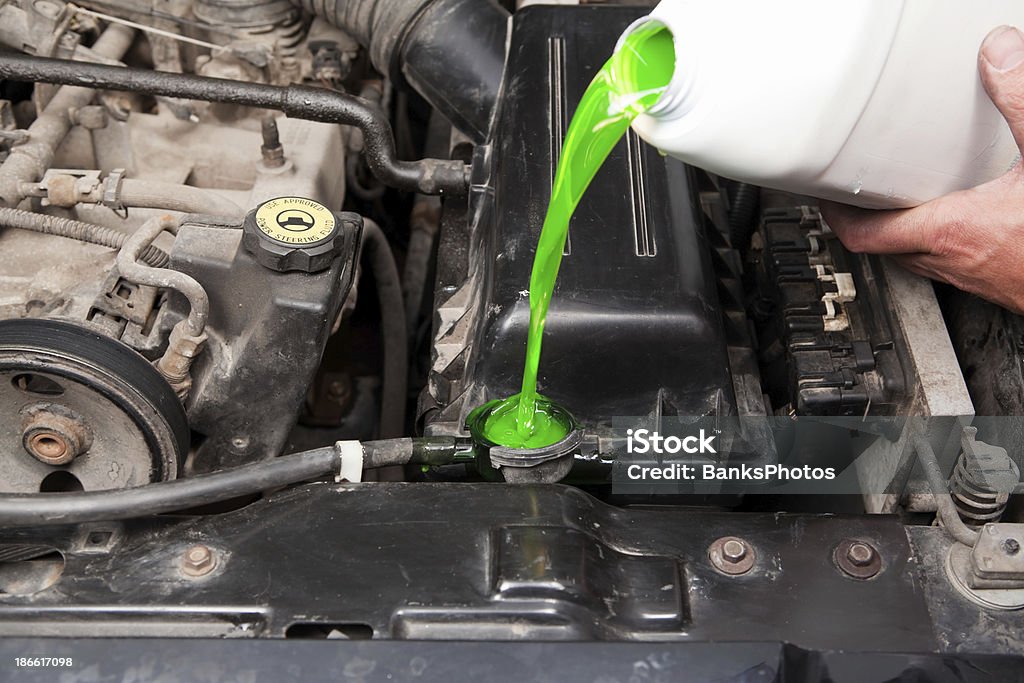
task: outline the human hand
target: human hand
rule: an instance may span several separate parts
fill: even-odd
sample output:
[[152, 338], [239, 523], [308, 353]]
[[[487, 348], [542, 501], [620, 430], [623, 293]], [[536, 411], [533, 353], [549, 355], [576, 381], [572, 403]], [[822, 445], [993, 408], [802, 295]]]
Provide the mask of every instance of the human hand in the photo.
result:
[[[888, 211], [875, 211], [822, 201], [821, 211], [829, 225], [847, 249], [853, 252], [891, 255], [912, 272], [945, 282], [999, 304], [1018, 313], [1024, 313], [1024, 166], [1021, 160], [1002, 177], [972, 189], [949, 194], [912, 209]], [[983, 42], [978, 59], [982, 83], [993, 102], [1008, 122], [1018, 147], [1024, 152], [1024, 34], [1019, 29], [1003, 26], [992, 31]]]

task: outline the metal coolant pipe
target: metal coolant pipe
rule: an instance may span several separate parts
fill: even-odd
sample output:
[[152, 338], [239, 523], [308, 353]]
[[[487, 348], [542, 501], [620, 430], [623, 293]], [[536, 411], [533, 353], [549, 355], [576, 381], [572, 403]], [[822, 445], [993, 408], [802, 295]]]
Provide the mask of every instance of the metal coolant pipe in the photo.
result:
[[[38, 180], [50, 168], [57, 148], [67, 135], [72, 126], [68, 110], [85, 106], [91, 102], [95, 94], [94, 86], [67, 85], [59, 89], [28, 129], [28, 140], [12, 149], [10, 154], [0, 167], [0, 204], [14, 208], [22, 199], [21, 184]], [[135, 34], [133, 30], [124, 26], [115, 24], [108, 27], [98, 39], [92, 48], [92, 52], [101, 57], [117, 60], [121, 59], [131, 45]], [[84, 62], [66, 60], [72, 70], [84, 66]], [[18, 74], [6, 73], [5, 77], [15, 79]]]
[[[461, 161], [430, 159], [407, 161], [397, 159], [393, 133], [385, 115], [376, 107], [358, 97], [322, 88], [297, 85], [281, 86], [125, 67], [83, 63], [67, 60], [0, 53], [0, 77], [20, 81], [54, 83], [141, 93], [211, 102], [228, 103], [280, 111], [293, 118], [355, 126], [364, 134], [366, 159], [371, 171], [384, 183], [395, 188], [427, 194], [464, 194], [468, 188], [468, 167]], [[5, 190], [0, 185], [0, 199], [6, 200]]]

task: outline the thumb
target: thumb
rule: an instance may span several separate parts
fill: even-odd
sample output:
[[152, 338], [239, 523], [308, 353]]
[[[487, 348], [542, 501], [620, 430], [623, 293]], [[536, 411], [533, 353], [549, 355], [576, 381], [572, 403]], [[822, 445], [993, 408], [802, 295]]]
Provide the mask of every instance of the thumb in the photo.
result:
[[979, 70], [982, 82], [992, 101], [1008, 122], [1019, 149], [1024, 150], [1024, 34], [1019, 29], [1009, 26], [1000, 26], [988, 34], [981, 47], [979, 57]]

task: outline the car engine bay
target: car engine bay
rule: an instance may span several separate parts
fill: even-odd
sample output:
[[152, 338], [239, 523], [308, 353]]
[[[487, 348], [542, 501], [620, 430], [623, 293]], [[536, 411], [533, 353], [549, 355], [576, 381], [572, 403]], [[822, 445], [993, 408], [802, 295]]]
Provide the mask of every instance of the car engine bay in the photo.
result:
[[[558, 449], [522, 453], [483, 441], [474, 426], [479, 405], [517, 391], [529, 317], [526, 284], [568, 120], [588, 83], [623, 31], [653, 2], [585, 2], [564, 6], [472, 0], [0, 0], [0, 648], [13, 655], [23, 638], [210, 638], [293, 641], [620, 641], [668, 643], [785, 643], [788, 649], [763, 656], [743, 645], [734, 656], [751, 680], [801, 680], [835, 652], [914, 653], [923, 672], [939, 671], [945, 658], [1024, 654], [1024, 527], [1020, 475], [1024, 428], [1024, 325], [1020, 317], [876, 257], [846, 251], [821, 217], [816, 200], [724, 179], [665, 157], [631, 131], [598, 174], [572, 221], [547, 325], [540, 381], [546, 396], [571, 410], [572, 434]], [[670, 459], [630, 458], [640, 432], [672, 431], [717, 435], [715, 458], [696, 456], [717, 481], [636, 481]], [[746, 481], [753, 472], [788, 473], [789, 482]]]

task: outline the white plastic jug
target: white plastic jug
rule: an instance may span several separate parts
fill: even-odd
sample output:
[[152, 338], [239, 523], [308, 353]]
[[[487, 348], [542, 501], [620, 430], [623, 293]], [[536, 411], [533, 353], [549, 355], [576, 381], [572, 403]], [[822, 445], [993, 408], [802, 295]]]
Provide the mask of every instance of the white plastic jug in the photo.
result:
[[664, 152], [725, 177], [870, 208], [910, 207], [955, 190], [974, 186], [1004, 174], [1020, 157], [1008, 127], [984, 91], [977, 72], [977, 51], [988, 32], [1001, 24], [1024, 25], [1024, 0], [665, 0], [631, 28], [650, 20], [661, 22], [673, 33], [677, 64], [670, 87], [655, 106], [632, 125], [641, 137]]

